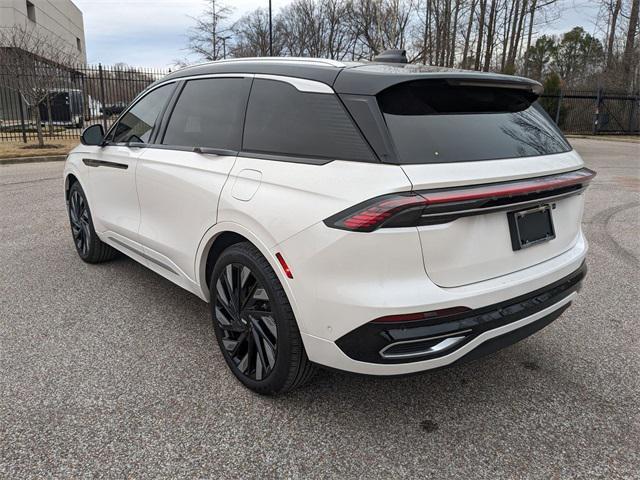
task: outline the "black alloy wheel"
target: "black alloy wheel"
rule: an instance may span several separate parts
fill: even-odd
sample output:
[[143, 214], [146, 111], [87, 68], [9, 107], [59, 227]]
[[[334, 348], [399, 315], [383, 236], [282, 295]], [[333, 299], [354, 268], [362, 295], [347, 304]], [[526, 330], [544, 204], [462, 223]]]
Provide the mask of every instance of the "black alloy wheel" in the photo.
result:
[[234, 365], [244, 375], [252, 380], [261, 381], [271, 373], [275, 366], [277, 355], [278, 330], [268, 294], [262, 284], [248, 267], [239, 263], [229, 263], [222, 271], [216, 281], [215, 319], [222, 332], [222, 343]]
[[284, 393], [303, 385], [312, 377], [316, 367], [307, 357], [296, 319], [284, 289], [272, 266], [257, 248], [249, 242], [240, 242], [227, 247], [219, 256], [212, 270], [209, 285], [212, 319], [217, 341], [225, 361], [234, 375], [243, 385], [257, 393], [265, 395], [275, 395]]
[[87, 256], [91, 239], [91, 233], [89, 213], [87, 204], [84, 197], [79, 189], [75, 189], [70, 193], [69, 204], [69, 214], [73, 239], [78, 252], [82, 256]]

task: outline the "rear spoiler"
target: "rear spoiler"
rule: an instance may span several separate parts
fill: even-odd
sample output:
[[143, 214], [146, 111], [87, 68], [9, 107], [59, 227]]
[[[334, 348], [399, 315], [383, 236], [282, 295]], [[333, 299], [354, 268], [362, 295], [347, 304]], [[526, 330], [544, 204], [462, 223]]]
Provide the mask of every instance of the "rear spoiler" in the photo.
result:
[[543, 93], [543, 86], [537, 81], [522, 77], [498, 74], [432, 67], [409, 64], [370, 63], [361, 66], [342, 69], [335, 81], [333, 87], [338, 94], [355, 95], [375, 95], [388, 88], [403, 83], [421, 80], [430, 80], [443, 81], [453, 86], [488, 87], [523, 90], [531, 93], [538, 97]]

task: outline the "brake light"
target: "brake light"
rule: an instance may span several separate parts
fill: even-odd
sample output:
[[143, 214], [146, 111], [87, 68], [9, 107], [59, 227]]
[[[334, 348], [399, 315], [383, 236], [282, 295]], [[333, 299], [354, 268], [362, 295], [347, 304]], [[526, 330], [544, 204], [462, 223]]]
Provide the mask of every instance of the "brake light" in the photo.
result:
[[378, 197], [362, 203], [344, 211], [325, 220], [325, 224], [330, 227], [352, 231], [365, 232], [370, 232], [380, 227], [388, 220], [401, 212], [406, 212], [407, 210], [420, 209], [426, 205], [425, 199], [421, 196], [413, 192], [394, 194]]
[[[584, 168], [573, 172], [485, 185], [421, 191], [385, 195], [368, 200], [323, 220], [328, 227], [358, 232], [370, 232], [382, 227], [406, 227], [418, 225], [422, 215], [437, 215], [444, 216], [448, 214], [463, 215], [472, 210], [476, 214], [483, 213], [482, 208], [508, 208], [510, 204], [528, 201], [535, 202], [537, 194], [554, 195], [580, 193], [596, 175], [594, 171]], [[449, 215], [447, 222], [455, 219]]]

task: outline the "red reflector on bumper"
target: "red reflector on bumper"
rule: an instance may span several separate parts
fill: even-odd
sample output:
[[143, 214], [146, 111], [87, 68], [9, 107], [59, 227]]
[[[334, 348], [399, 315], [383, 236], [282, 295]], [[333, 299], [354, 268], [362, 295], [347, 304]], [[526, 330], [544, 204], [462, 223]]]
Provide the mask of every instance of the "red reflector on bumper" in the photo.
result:
[[276, 252], [276, 258], [277, 258], [282, 268], [282, 269], [288, 278], [293, 279], [293, 275], [289, 267], [280, 252]]
[[466, 307], [453, 307], [449, 308], [425, 312], [407, 314], [393, 315], [381, 317], [374, 320], [370, 323], [395, 323], [419, 321], [424, 320], [443, 319], [470, 311], [470, 308]]

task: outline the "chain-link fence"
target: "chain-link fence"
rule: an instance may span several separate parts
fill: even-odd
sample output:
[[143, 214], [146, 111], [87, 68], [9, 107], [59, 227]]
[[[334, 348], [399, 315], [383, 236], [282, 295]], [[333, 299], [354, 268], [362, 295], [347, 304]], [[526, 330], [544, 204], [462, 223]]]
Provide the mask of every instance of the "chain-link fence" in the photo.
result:
[[[84, 125], [101, 122], [107, 128], [135, 97], [141, 91], [153, 82], [167, 74], [169, 70], [132, 67], [122, 65], [110, 66], [83, 66], [48, 70], [45, 90], [38, 104], [30, 104], [27, 98], [34, 96], [20, 93], [21, 85], [38, 86], [37, 77], [28, 82], [21, 82], [10, 66], [0, 64], [0, 141], [18, 141], [27, 143], [37, 138], [37, 121], [39, 117], [46, 141], [52, 138], [77, 138]], [[631, 95], [612, 92], [566, 90], [554, 94], [544, 93], [539, 101], [565, 133], [588, 134], [640, 134], [640, 95]]]
[[[46, 142], [51, 138], [78, 138], [82, 127], [92, 123], [103, 123], [107, 128], [135, 97], [140, 92], [149, 85], [170, 72], [165, 70], [122, 66], [81, 66], [73, 68], [64, 68], [48, 69], [46, 82], [41, 82], [42, 86], [38, 87], [38, 71], [34, 71], [33, 76], [27, 83], [16, 77], [15, 68], [0, 64], [0, 141], [19, 141], [27, 143], [37, 138], [37, 124], [38, 112]], [[20, 91], [25, 85], [30, 89], [42, 87], [43, 93], [38, 104], [30, 104], [28, 99], [34, 95], [25, 95]], [[24, 75], [23, 69], [20, 74]]]
[[541, 96], [540, 102], [547, 112], [565, 133], [594, 135], [601, 134], [640, 134], [640, 95], [632, 95], [601, 90], [595, 91], [587, 91], [568, 90], [553, 94], [545, 94]]

